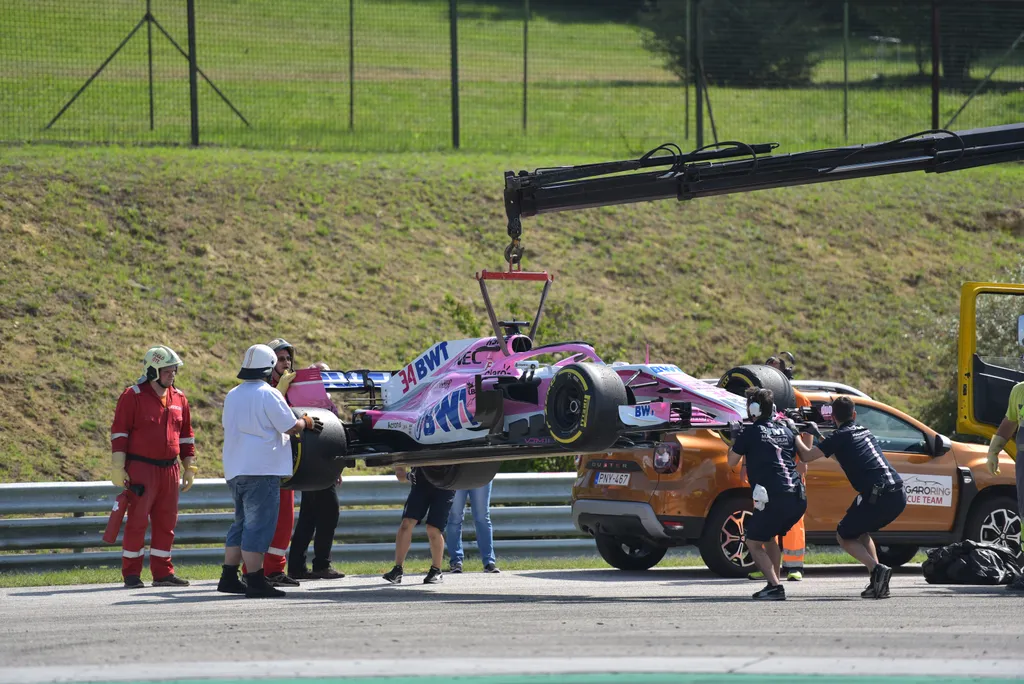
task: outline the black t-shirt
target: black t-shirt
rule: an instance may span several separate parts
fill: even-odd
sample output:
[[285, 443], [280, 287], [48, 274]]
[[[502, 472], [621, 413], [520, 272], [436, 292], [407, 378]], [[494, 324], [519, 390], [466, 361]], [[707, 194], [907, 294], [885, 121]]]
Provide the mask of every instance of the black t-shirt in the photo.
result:
[[802, 487], [802, 482], [795, 463], [795, 438], [793, 433], [785, 424], [772, 420], [759, 421], [744, 429], [732, 447], [732, 451], [745, 457], [747, 476], [752, 487], [759, 484], [767, 490], [770, 500], [772, 493], [798, 493]]
[[902, 479], [885, 457], [874, 435], [866, 427], [850, 422], [837, 429], [817, 446], [827, 458], [834, 456], [842, 468], [851, 484], [861, 495], [870, 496], [872, 488], [876, 485], [892, 487], [902, 483]]

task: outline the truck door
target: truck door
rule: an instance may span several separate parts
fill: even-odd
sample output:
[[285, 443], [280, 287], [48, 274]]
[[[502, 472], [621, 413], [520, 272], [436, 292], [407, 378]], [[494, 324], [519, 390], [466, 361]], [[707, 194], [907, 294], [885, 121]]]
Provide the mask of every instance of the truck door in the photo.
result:
[[[1005, 415], [1010, 391], [1015, 384], [1024, 381], [1024, 366], [1021, 361], [1024, 350], [1024, 285], [969, 282], [962, 285], [961, 296], [958, 353], [958, 392], [957, 431], [987, 438], [991, 437]], [[1004, 449], [1015, 457], [1016, 447], [1012, 439]]]

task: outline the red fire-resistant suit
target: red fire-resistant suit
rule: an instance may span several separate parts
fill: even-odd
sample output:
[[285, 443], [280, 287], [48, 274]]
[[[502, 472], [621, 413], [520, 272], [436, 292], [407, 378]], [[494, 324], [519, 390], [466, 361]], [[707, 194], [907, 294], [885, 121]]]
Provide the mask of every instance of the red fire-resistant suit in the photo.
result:
[[127, 520], [123, 539], [122, 576], [140, 575], [143, 564], [145, 535], [148, 523], [152, 522], [150, 564], [154, 580], [173, 574], [171, 551], [177, 517], [180, 478], [179, 453], [183, 460], [195, 456], [194, 435], [186, 396], [174, 387], [168, 388], [163, 402], [147, 381], [127, 388], [119, 398], [111, 430], [112, 452], [126, 452], [126, 469], [132, 484], [143, 484], [145, 488], [142, 496], [127, 492]]

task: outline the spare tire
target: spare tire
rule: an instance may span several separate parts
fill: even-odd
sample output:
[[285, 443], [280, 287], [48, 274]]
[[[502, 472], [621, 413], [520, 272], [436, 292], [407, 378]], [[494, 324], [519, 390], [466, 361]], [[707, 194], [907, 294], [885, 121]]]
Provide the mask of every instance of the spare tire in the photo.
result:
[[491, 482], [502, 465], [502, 461], [490, 461], [488, 462], [477, 462], [443, 466], [422, 466], [420, 470], [428, 482], [438, 488], [447, 490], [474, 489], [481, 487]]
[[336, 482], [344, 467], [347, 453], [347, 440], [344, 426], [336, 415], [326, 409], [294, 407], [291, 409], [297, 418], [307, 414], [320, 419], [324, 426], [323, 431], [318, 434], [307, 430], [302, 433], [301, 440], [295, 436], [291, 436], [291, 446], [293, 471], [291, 477], [282, 479], [281, 488], [299, 491], [316, 491], [325, 489]]
[[627, 404], [627, 393], [623, 381], [611, 367], [595, 363], [581, 363], [568, 365], [559, 369], [551, 381], [545, 399], [545, 420], [551, 435], [562, 448], [580, 453], [607, 450], [617, 441], [619, 429], [619, 407]]
[[719, 379], [718, 386], [724, 388], [728, 391], [737, 395], [744, 396], [747, 389], [753, 387], [770, 389], [773, 393], [775, 405], [778, 410], [793, 408], [797, 406], [794, 391], [789, 380], [784, 373], [771, 366], [763, 365], [745, 365], [730, 369]]

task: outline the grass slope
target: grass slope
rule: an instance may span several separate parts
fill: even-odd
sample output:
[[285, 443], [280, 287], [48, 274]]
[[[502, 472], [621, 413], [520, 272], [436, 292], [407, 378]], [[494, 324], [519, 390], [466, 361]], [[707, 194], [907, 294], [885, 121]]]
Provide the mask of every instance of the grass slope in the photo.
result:
[[[0, 273], [0, 481], [88, 480], [105, 478], [109, 424], [117, 394], [139, 374], [141, 356], [152, 343], [170, 344], [187, 362], [178, 380], [193, 405], [202, 477], [220, 474], [220, 408], [246, 346], [281, 335], [297, 344], [300, 364], [323, 358], [334, 367], [394, 368], [437, 340], [467, 336], [462, 332], [486, 321], [472, 272], [501, 266], [506, 239], [501, 194], [503, 169], [588, 159], [519, 159], [451, 154], [374, 156], [296, 154], [213, 150], [26, 147], [6, 150], [0, 158], [0, 232], [7, 252]], [[714, 375], [737, 363], [757, 361], [782, 348], [796, 352], [801, 374], [847, 381], [901, 407], [918, 411], [947, 383], [959, 284], [966, 279], [989, 279], [1019, 259], [1022, 238], [1000, 227], [998, 213], [1020, 204], [1024, 167], [985, 168], [946, 176], [914, 175], [781, 190], [680, 204], [672, 201], [551, 215], [525, 221], [526, 267], [557, 273], [541, 340], [590, 339], [606, 360], [638, 359], [649, 341], [653, 358], [670, 361], [697, 375]], [[505, 288], [496, 305], [530, 316], [537, 292]]]

